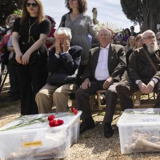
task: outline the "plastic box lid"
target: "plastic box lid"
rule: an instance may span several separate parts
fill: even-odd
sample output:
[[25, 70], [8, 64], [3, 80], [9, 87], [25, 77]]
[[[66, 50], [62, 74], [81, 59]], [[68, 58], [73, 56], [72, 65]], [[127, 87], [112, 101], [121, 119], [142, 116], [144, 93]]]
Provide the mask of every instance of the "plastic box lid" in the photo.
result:
[[[56, 113], [43, 114], [39, 114], [31, 115], [22, 116], [18, 118], [12, 122], [0, 128], [0, 135], [13, 133], [18, 131], [18, 133], [23, 132], [28, 132], [33, 131], [39, 129], [44, 130], [48, 129], [59, 130], [63, 128], [67, 127], [77, 119], [78, 116], [79, 118], [82, 113], [82, 111], [78, 111], [77, 115], [76, 115], [73, 113], [65, 112], [56, 114]], [[62, 119], [64, 122], [64, 124], [56, 127], [50, 127], [49, 125], [49, 121], [47, 119], [49, 115], [54, 115], [55, 117], [55, 119]]]
[[142, 125], [143, 126], [158, 125], [159, 124], [160, 126], [160, 109], [158, 108], [144, 108], [142, 109], [126, 109], [123, 113], [118, 121], [117, 125], [118, 127], [125, 126], [138, 126]]

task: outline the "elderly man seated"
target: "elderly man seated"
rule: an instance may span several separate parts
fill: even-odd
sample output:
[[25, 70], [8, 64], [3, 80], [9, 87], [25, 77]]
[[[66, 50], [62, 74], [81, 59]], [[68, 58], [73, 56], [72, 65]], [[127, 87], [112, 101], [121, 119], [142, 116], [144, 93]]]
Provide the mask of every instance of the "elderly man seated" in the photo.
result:
[[107, 110], [106, 114], [104, 118], [104, 136], [107, 137], [111, 136], [110, 130], [111, 126], [107, 123], [106, 119], [107, 113], [108, 111], [111, 115], [112, 113], [112, 107], [115, 105], [117, 99], [117, 95], [112, 93], [115, 88], [115, 87], [120, 80], [126, 68], [126, 59], [124, 50], [123, 46], [119, 45], [111, 44], [112, 36], [110, 30], [109, 30], [105, 27], [100, 27], [98, 33], [98, 39], [101, 45], [90, 50], [88, 64], [84, 72], [83, 77], [84, 80], [81, 86], [76, 92], [76, 97], [78, 106], [82, 111], [82, 123], [80, 127], [80, 133], [82, 133], [87, 130], [93, 128], [95, 125], [93, 118], [92, 120], [91, 110], [89, 102], [89, 99], [90, 95], [94, 95], [98, 90], [102, 90], [102, 89], [107, 91], [106, 98], [106, 107], [110, 109], [111, 109], [111, 110]]
[[[146, 30], [142, 35], [143, 42], [145, 45], [141, 48], [134, 51], [131, 55], [131, 59], [128, 68], [128, 74], [129, 80], [126, 81], [117, 85], [116, 89], [120, 99], [120, 103], [123, 108], [133, 108], [133, 102], [131, 97], [133, 93], [139, 91], [139, 90], [143, 93], [147, 94], [153, 92], [153, 91], [157, 92], [158, 95], [157, 100], [154, 106], [155, 107], [159, 108], [160, 106], [160, 86], [159, 88], [160, 82], [160, 54], [160, 50], [156, 42], [156, 37], [154, 32], [150, 30]], [[153, 62], [154, 66], [151, 63], [147, 57], [145, 53], [145, 50], [148, 55], [151, 61]]]
[[39, 113], [46, 113], [50, 112], [53, 106], [57, 106], [56, 107], [57, 112], [63, 112], [67, 111], [68, 100], [68, 96], [71, 90], [73, 90], [77, 89], [77, 85], [75, 83], [76, 77], [81, 60], [81, 56], [82, 48], [78, 46], [70, 46], [70, 41], [72, 37], [70, 28], [65, 27], [59, 27], [55, 32], [55, 47], [50, 51], [49, 56], [49, 61], [48, 65], [49, 71], [52, 74], [48, 77], [47, 82], [47, 84], [38, 92], [35, 99], [37, 104]]
[[[143, 43], [144, 43], [143, 47], [136, 50], [131, 54], [131, 57], [130, 62], [128, 68], [128, 77], [129, 79], [123, 82], [120, 82], [116, 87], [117, 93], [120, 99], [120, 104], [123, 109], [129, 108], [133, 108], [132, 94], [140, 90], [141, 92], [146, 94], [150, 93], [154, 91], [157, 92], [158, 96], [156, 102], [154, 106], [155, 107], [159, 108], [160, 106], [160, 70], [160, 50], [156, 42], [156, 37], [154, 32], [150, 30], [146, 30], [142, 35]], [[153, 66], [150, 61], [151, 60], [153, 62]], [[150, 60], [146, 56], [147, 54], [150, 59]]]

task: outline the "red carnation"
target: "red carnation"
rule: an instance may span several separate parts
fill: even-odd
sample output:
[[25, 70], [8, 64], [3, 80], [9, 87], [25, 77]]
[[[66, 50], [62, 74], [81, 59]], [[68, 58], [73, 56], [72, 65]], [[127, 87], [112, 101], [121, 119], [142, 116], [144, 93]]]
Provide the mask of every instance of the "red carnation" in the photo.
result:
[[56, 120], [51, 120], [49, 123], [50, 128], [51, 127], [54, 127], [56, 122]]
[[48, 115], [48, 121], [51, 121], [55, 119], [55, 116], [54, 115], [50, 115], [49, 117]]
[[74, 112], [75, 108], [71, 107], [71, 111]]
[[58, 119], [57, 121], [59, 124], [60, 125], [61, 125], [65, 122], [62, 120]]
[[76, 116], [78, 112], [75, 108], [71, 107], [71, 112], [73, 112]]
[[75, 109], [74, 112], [76, 116], [78, 112], [78, 111]]

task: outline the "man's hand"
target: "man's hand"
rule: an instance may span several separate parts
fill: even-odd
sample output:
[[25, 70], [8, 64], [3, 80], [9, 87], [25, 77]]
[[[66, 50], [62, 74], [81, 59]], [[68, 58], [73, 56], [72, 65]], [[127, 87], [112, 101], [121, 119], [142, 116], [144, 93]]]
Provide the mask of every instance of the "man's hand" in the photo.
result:
[[56, 48], [55, 54], [58, 54], [59, 55], [61, 51], [60, 43], [60, 39], [57, 38], [55, 42], [55, 50]]
[[66, 52], [68, 52], [70, 47], [70, 43], [69, 39], [66, 38], [64, 41], [63, 46], [62, 44], [63, 49], [63, 53]]
[[29, 63], [30, 55], [30, 54], [26, 52], [22, 57], [22, 63], [23, 65], [27, 65]]
[[86, 78], [84, 82], [82, 83], [81, 88], [84, 90], [88, 89], [91, 85], [91, 83], [89, 79], [90, 78]]
[[103, 89], [107, 89], [113, 82], [113, 78], [111, 77], [110, 77], [104, 82], [103, 87]]
[[153, 91], [155, 84], [153, 80], [151, 80], [147, 85], [147, 93], [149, 93], [153, 92]]
[[138, 84], [138, 86], [141, 92], [143, 93], [147, 93], [147, 87], [141, 80]]

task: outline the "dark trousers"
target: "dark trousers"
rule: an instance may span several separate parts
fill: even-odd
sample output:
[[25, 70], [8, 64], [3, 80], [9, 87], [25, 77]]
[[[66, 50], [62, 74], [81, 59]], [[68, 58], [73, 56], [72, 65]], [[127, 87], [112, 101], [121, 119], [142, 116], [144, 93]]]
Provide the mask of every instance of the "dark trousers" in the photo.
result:
[[84, 120], [88, 118], [91, 118], [91, 110], [89, 100], [90, 96], [95, 94], [97, 92], [95, 91], [102, 90], [102, 88], [104, 81], [99, 81], [93, 80], [95, 81], [91, 81], [91, 85], [88, 89], [84, 90], [80, 88], [75, 92], [77, 103], [79, 111], [80, 110], [82, 110], [82, 114], [81, 116], [82, 120]]
[[38, 109], [35, 100], [35, 96], [38, 91], [45, 85], [46, 81], [46, 65], [42, 65], [41, 63], [35, 63], [37, 64], [27, 65], [21, 65], [17, 66], [17, 72], [19, 80], [20, 90], [21, 109], [21, 114], [24, 115], [34, 114], [38, 114]]
[[[89, 102], [89, 96], [94, 95], [98, 90], [102, 90], [104, 88], [102, 88], [104, 81], [92, 81], [91, 83], [91, 87], [90, 87], [86, 90], [81, 89], [81, 88], [76, 91], [76, 98], [79, 111], [80, 110], [82, 110], [82, 114], [81, 116], [82, 120], [84, 120], [88, 118], [91, 118], [91, 110]], [[113, 84], [109, 86], [109, 89], [108, 87], [105, 97], [106, 95], [106, 111], [105, 116], [103, 122], [106, 123], [111, 123], [113, 118], [114, 113], [117, 101], [117, 99], [116, 86], [119, 83], [113, 83]]]
[[15, 63], [14, 65], [13, 60], [12, 58], [9, 62], [9, 66], [8, 64], [9, 68], [8, 67], [9, 72], [10, 86], [10, 93], [12, 97], [19, 97], [20, 92], [19, 89], [20, 91], [19, 86], [18, 75], [17, 75]]
[[[135, 84], [130, 81], [123, 81], [125, 82], [120, 82], [117, 86], [116, 88], [118, 96], [119, 96], [120, 100], [120, 104], [122, 109], [125, 110], [123, 109], [133, 108], [134, 105], [133, 104], [132, 96], [133, 94], [134, 93], [138, 91], [139, 91], [139, 87]], [[154, 106], [155, 107], [160, 108], [160, 83], [157, 83], [154, 88], [154, 93], [155, 91], [158, 95], [157, 100]]]
[[117, 102], [117, 98], [118, 98], [116, 90], [116, 87], [118, 83], [112, 83], [114, 84], [110, 85], [105, 95], [106, 99], [106, 111], [103, 122], [106, 123], [111, 123], [112, 121], [116, 106]]

